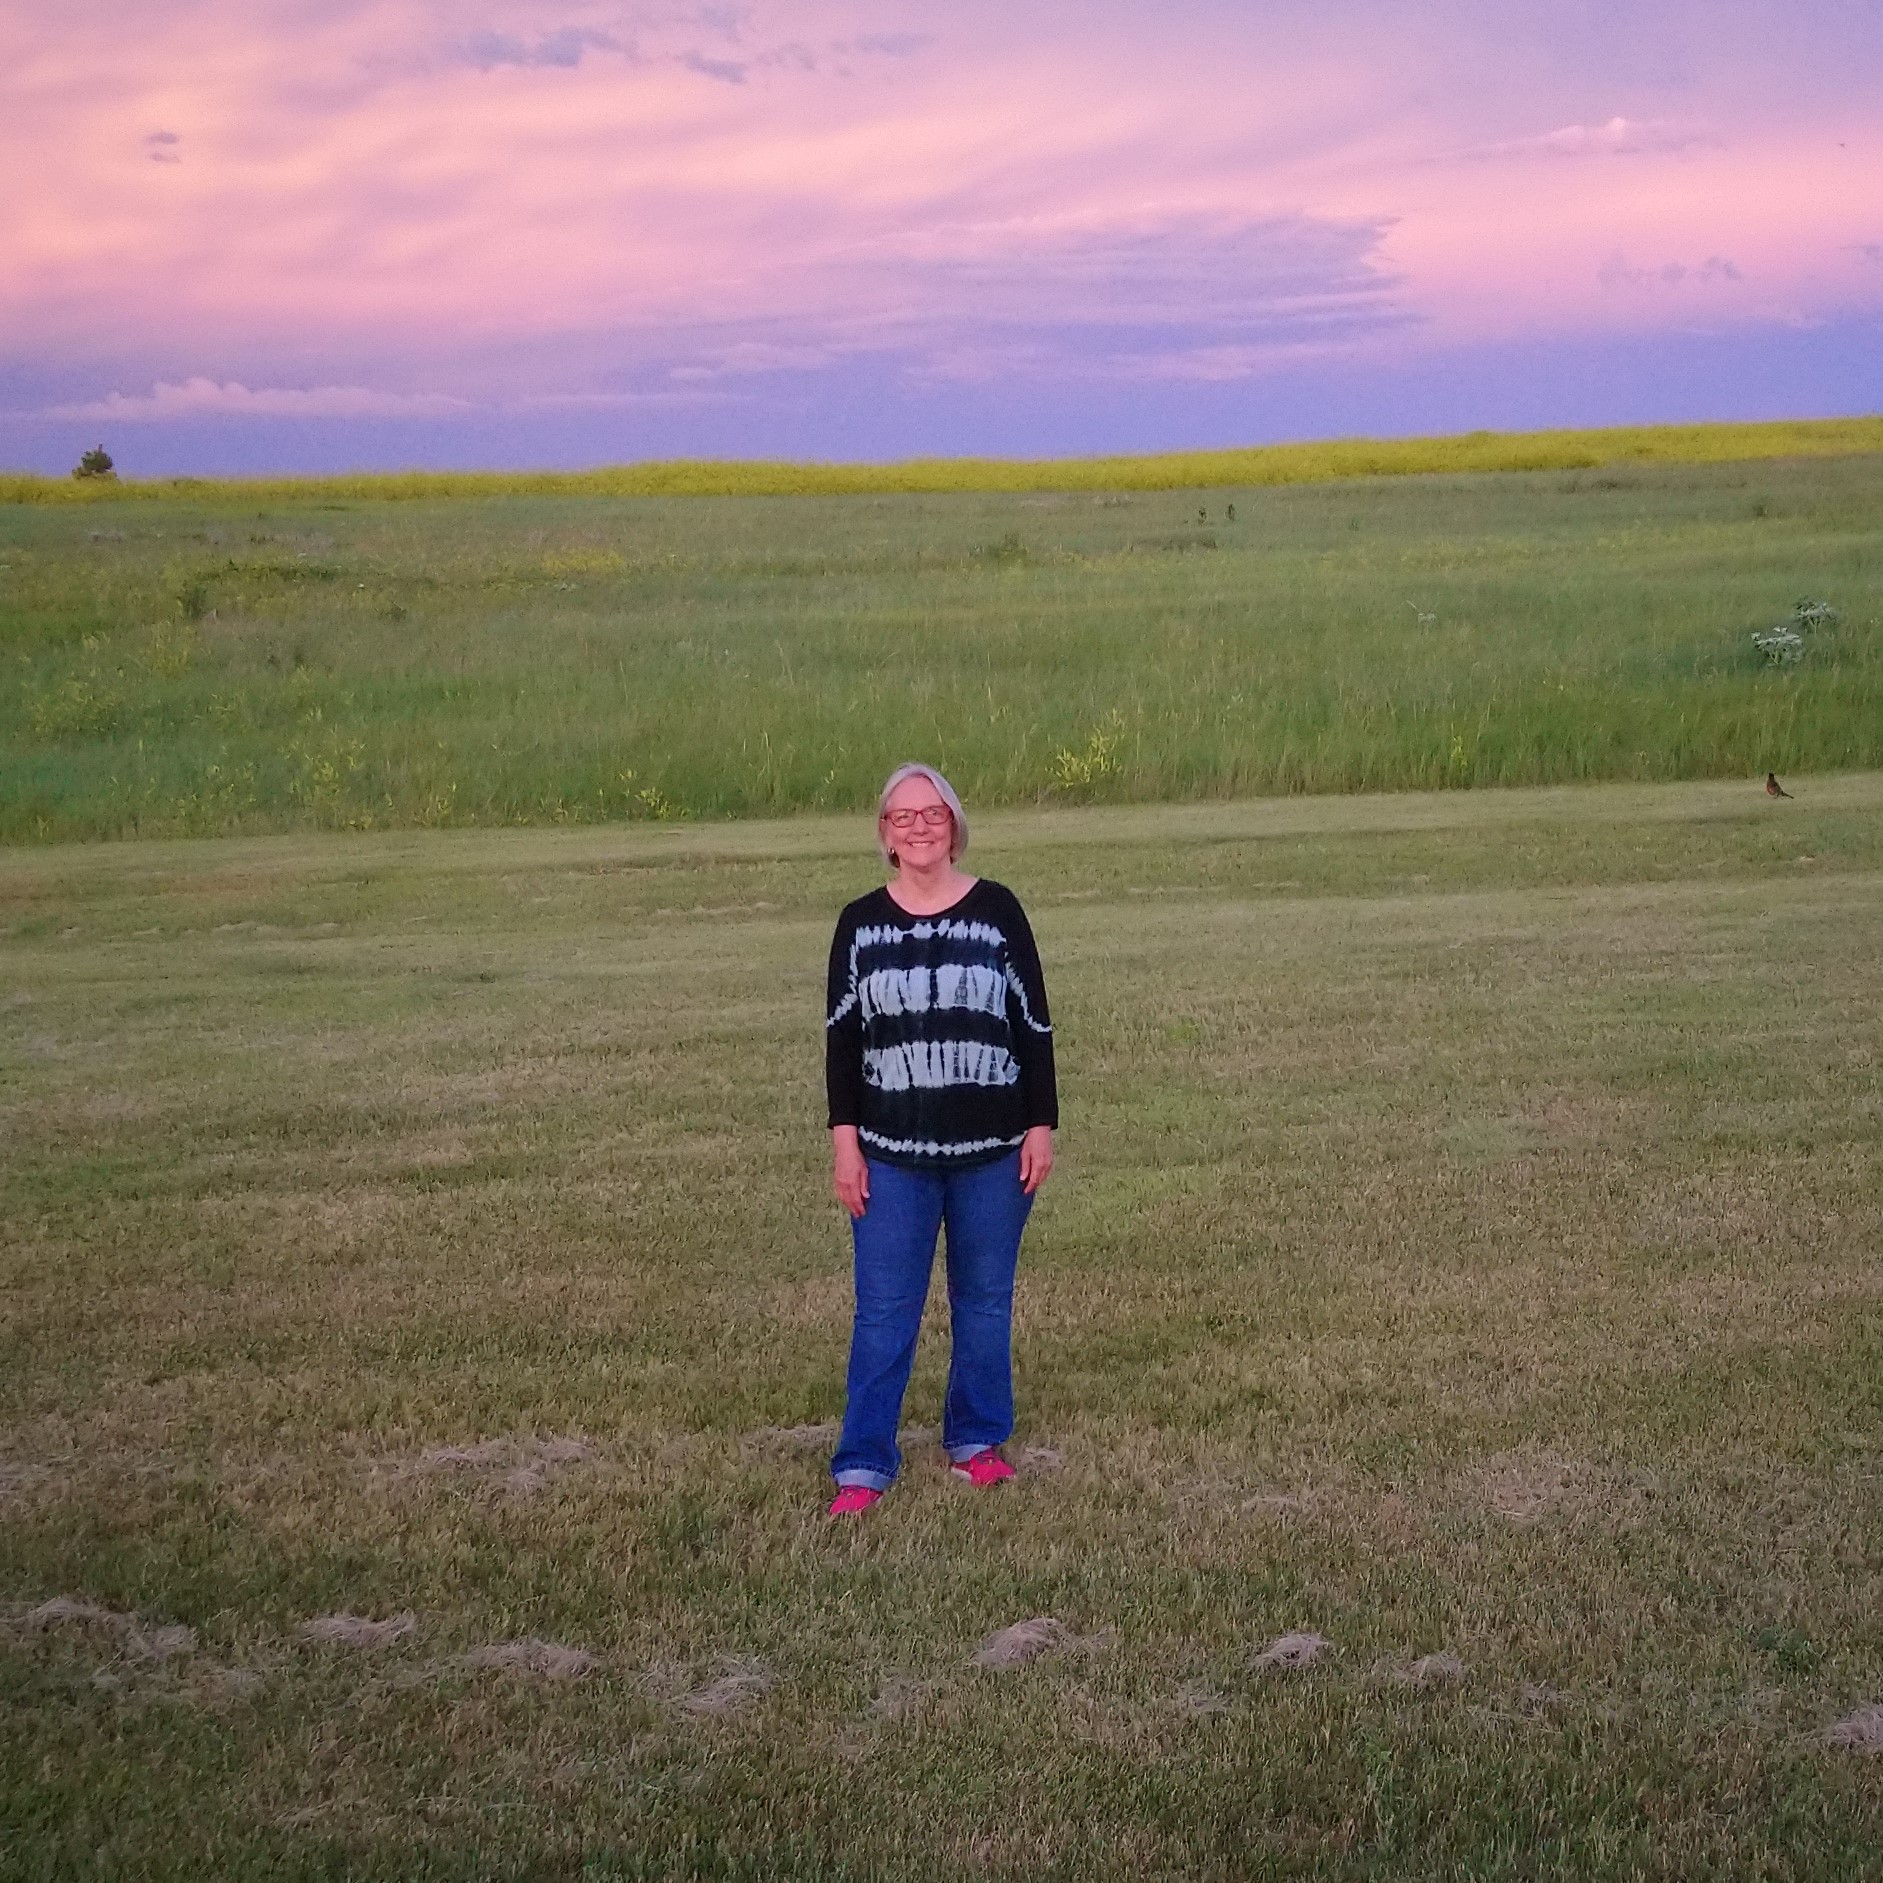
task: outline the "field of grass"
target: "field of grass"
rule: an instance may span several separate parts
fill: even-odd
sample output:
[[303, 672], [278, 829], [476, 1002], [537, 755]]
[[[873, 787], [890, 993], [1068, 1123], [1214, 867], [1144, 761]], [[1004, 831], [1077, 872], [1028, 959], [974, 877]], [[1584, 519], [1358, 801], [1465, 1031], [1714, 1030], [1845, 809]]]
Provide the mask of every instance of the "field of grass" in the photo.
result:
[[[918, 1439], [904, 1481], [864, 1526], [833, 1530], [820, 1513], [847, 1332], [847, 1235], [827, 1192], [819, 1072], [822, 955], [835, 906], [872, 880], [866, 819], [45, 846], [0, 853], [0, 1114], [0, 1870], [10, 1877], [445, 1878], [1848, 1878], [1875, 1873], [1883, 1801], [1882, 1732], [1883, 1575], [1882, 775], [1813, 778], [1786, 804], [1743, 782], [1021, 811], [983, 818], [974, 860], [1029, 902], [1054, 991], [1067, 1128], [1024, 1258], [1017, 1327], [1023, 1478], [998, 1495], [958, 1490]], [[1048, 1615], [1066, 1631], [1043, 1658], [1000, 1672], [970, 1661], [995, 1630]], [[907, 1416], [932, 1424], [946, 1344], [930, 1325]], [[1259, 1658], [1288, 1631], [1329, 1644], [1296, 1672]]]
[[[169, 498], [113, 507], [0, 506], [0, 841], [771, 815], [866, 805], [889, 766], [914, 753], [943, 764], [976, 803], [1135, 801], [1828, 771], [1883, 766], [1883, 455], [1190, 490], [797, 497]], [[1770, 668], [1751, 640], [1809, 596], [1836, 610], [1792, 668]]]

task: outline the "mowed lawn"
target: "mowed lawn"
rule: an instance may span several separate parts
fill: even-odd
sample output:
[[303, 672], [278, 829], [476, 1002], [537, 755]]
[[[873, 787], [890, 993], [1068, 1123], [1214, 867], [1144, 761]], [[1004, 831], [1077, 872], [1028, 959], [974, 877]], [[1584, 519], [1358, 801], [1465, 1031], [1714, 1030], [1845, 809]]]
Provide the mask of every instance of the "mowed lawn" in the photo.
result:
[[[836, 906], [874, 880], [868, 821], [324, 835], [1, 852], [0, 1869], [9, 1877], [1852, 1877], [1875, 1873], [1882, 1823], [1883, 1531], [1882, 775], [1815, 777], [1783, 804], [1746, 782], [1019, 812], [984, 819], [971, 858], [1032, 908], [1056, 1001], [1065, 1111], [1062, 1158], [1027, 1244], [1017, 1318], [1021, 1480], [985, 1495], [949, 1482], [934, 1449], [946, 1305], [923, 1336], [905, 1480], [865, 1524], [833, 1528], [821, 1514], [847, 1334], [847, 1234], [826, 1189], [820, 1065], [822, 960]], [[973, 1663], [996, 1630], [1046, 1616], [1061, 1626], [1027, 1665]], [[1293, 1669], [1261, 1658], [1286, 1633], [1325, 1641]]]

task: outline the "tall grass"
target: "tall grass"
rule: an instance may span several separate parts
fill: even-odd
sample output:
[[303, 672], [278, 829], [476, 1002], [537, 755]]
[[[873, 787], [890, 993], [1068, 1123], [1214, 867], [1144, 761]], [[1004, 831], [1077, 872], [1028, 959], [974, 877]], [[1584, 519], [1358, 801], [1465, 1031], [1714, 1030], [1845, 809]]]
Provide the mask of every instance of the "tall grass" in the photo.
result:
[[512, 496], [749, 496], [929, 494], [962, 492], [1139, 491], [1271, 486], [1417, 474], [1591, 469], [1612, 465], [1740, 462], [1779, 457], [1836, 456], [1883, 451], [1883, 416], [1839, 419], [1469, 434], [1411, 439], [1344, 439], [1236, 449], [1073, 459], [926, 458], [884, 464], [685, 460], [605, 467], [583, 472], [417, 472], [293, 478], [110, 480], [0, 474], [0, 503], [67, 504], [186, 498], [200, 501], [369, 499], [395, 501]]
[[[1806, 771], [1883, 765], [1883, 524], [1875, 501], [1881, 457], [1826, 458], [1185, 491], [687, 499], [571, 497], [297, 503], [193, 495], [111, 511], [25, 506], [0, 511], [0, 838], [11, 841], [222, 831], [764, 815], [866, 804], [891, 763], [917, 753], [944, 764], [976, 802], [1136, 800]], [[1770, 670], [1750, 641], [1803, 595], [1822, 596], [1841, 612], [1796, 669]]]

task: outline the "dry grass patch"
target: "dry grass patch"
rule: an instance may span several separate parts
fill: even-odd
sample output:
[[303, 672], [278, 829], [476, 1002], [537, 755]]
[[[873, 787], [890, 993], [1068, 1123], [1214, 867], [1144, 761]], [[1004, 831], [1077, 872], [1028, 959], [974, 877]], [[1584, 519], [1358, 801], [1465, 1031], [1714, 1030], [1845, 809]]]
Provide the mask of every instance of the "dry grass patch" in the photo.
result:
[[828, 1452], [837, 1442], [841, 1429], [838, 1421], [823, 1421], [787, 1427], [765, 1426], [744, 1434], [740, 1443], [745, 1449], [763, 1455], [806, 1456]]
[[1187, 1720], [1196, 1720], [1217, 1717], [1231, 1710], [1232, 1702], [1210, 1683], [1198, 1680], [1185, 1683], [1171, 1698], [1170, 1705], [1179, 1716]]
[[375, 1650], [415, 1634], [418, 1627], [417, 1616], [410, 1610], [377, 1620], [345, 1612], [311, 1618], [299, 1624], [296, 1632], [302, 1640], [313, 1643], [340, 1645], [352, 1648]]
[[970, 1657], [974, 1666], [999, 1670], [1009, 1670], [1030, 1664], [1044, 1656], [1065, 1649], [1078, 1639], [1074, 1632], [1056, 1617], [1040, 1616], [1013, 1623], [989, 1636]]
[[460, 1665], [473, 1670], [514, 1672], [554, 1681], [580, 1680], [600, 1665], [599, 1657], [580, 1649], [531, 1637], [477, 1647], [460, 1656]]
[[720, 1671], [711, 1679], [679, 1695], [676, 1704], [683, 1713], [699, 1719], [723, 1719], [745, 1712], [777, 1684], [777, 1674], [764, 1660], [748, 1657], [732, 1657], [723, 1662]]
[[1104, 1627], [1083, 1635], [1052, 1616], [1039, 1616], [1009, 1625], [986, 1638], [970, 1657], [970, 1665], [997, 1670], [1010, 1670], [1049, 1656], [1075, 1655], [1085, 1657], [1106, 1653], [1118, 1644], [1118, 1631]]
[[1408, 1659], [1388, 1659], [1379, 1663], [1374, 1670], [1376, 1678], [1388, 1684], [1426, 1691], [1461, 1685], [1468, 1677], [1468, 1670], [1463, 1660], [1453, 1651], [1444, 1649]]
[[17, 1643], [51, 1632], [73, 1630], [114, 1640], [120, 1657], [134, 1662], [160, 1663], [196, 1650], [197, 1631], [183, 1623], [146, 1624], [136, 1613], [114, 1610], [81, 1598], [55, 1597], [11, 1616], [6, 1626]]
[[872, 1700], [868, 1712], [870, 1719], [892, 1725], [905, 1724], [919, 1717], [933, 1695], [932, 1684], [909, 1676], [894, 1676], [885, 1682]]
[[437, 1445], [409, 1458], [381, 1462], [376, 1473], [393, 1482], [429, 1479], [454, 1480], [514, 1499], [530, 1499], [572, 1468], [598, 1463], [602, 1456], [600, 1446], [582, 1436], [498, 1436], [466, 1446]]
[[268, 1677], [258, 1669], [241, 1666], [210, 1666], [194, 1674], [188, 1684], [188, 1695], [191, 1700], [211, 1710], [221, 1710], [238, 1706], [256, 1700], [268, 1689]]
[[1883, 1753], [1883, 1704], [1870, 1704], [1857, 1709], [1825, 1729], [1825, 1740], [1838, 1748], [1874, 1754]]
[[0, 1500], [23, 1495], [48, 1481], [53, 1475], [49, 1467], [36, 1463], [13, 1460], [0, 1460]]
[[898, 1675], [885, 1680], [860, 1718], [847, 1723], [835, 1737], [836, 1756], [849, 1762], [864, 1757], [879, 1745], [887, 1731], [917, 1722], [929, 1708], [935, 1692], [933, 1684], [910, 1676]]
[[1528, 1526], [1570, 1506], [1585, 1475], [1573, 1462], [1551, 1454], [1510, 1454], [1491, 1459], [1476, 1471], [1474, 1488], [1478, 1497], [1498, 1516], [1515, 1525]]
[[1319, 1633], [1300, 1631], [1280, 1634], [1252, 1657], [1251, 1666], [1258, 1673], [1274, 1672], [1291, 1673], [1304, 1671], [1317, 1665], [1333, 1652], [1333, 1644]]

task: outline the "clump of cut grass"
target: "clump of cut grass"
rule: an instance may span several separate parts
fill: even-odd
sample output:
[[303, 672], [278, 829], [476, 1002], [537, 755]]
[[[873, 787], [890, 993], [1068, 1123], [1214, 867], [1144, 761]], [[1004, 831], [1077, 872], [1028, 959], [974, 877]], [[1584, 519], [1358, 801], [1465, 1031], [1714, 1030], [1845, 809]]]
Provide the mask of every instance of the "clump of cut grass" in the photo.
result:
[[1391, 1660], [1382, 1663], [1377, 1671], [1387, 1683], [1408, 1687], [1421, 1692], [1458, 1685], [1467, 1679], [1468, 1671], [1462, 1659], [1452, 1650], [1440, 1650], [1405, 1661]]
[[463, 1667], [477, 1671], [515, 1672], [554, 1681], [577, 1680], [589, 1674], [600, 1664], [598, 1658], [587, 1651], [532, 1637], [473, 1648], [460, 1657]]
[[121, 1653], [134, 1661], [160, 1663], [193, 1652], [197, 1643], [196, 1629], [184, 1623], [145, 1624], [135, 1612], [115, 1610], [81, 1598], [55, 1597], [25, 1611], [12, 1622], [13, 1630], [26, 1637], [67, 1630], [100, 1633], [113, 1637]]
[[773, 1426], [762, 1427], [744, 1435], [742, 1443], [756, 1451], [789, 1454], [813, 1454], [827, 1452], [837, 1441], [840, 1431], [839, 1423], [833, 1420], [805, 1424], [784, 1428]]
[[502, 1435], [467, 1446], [435, 1446], [408, 1460], [396, 1460], [379, 1468], [395, 1479], [438, 1477], [462, 1480], [482, 1488], [497, 1489], [516, 1499], [532, 1497], [570, 1468], [596, 1462], [600, 1451], [590, 1440], [566, 1435], [543, 1437], [532, 1435], [519, 1438]]
[[994, 1670], [1007, 1670], [1027, 1665], [1072, 1643], [1076, 1638], [1073, 1631], [1054, 1616], [1039, 1616], [1015, 1622], [989, 1636], [971, 1656], [973, 1665]]
[[1332, 1650], [1332, 1643], [1318, 1633], [1300, 1631], [1285, 1633], [1274, 1638], [1252, 1658], [1251, 1665], [1256, 1671], [1292, 1673], [1306, 1670], [1320, 1663]]
[[1883, 1703], [1863, 1706], [1825, 1729], [1825, 1741], [1836, 1747], [1873, 1754], [1883, 1753]]
[[378, 1620], [344, 1612], [311, 1618], [298, 1625], [297, 1632], [301, 1639], [316, 1644], [333, 1644], [369, 1650], [381, 1648], [416, 1633], [418, 1625], [416, 1614], [408, 1610]]
[[762, 1660], [748, 1657], [729, 1659], [712, 1679], [682, 1694], [677, 1703], [682, 1712], [701, 1719], [725, 1719], [744, 1712], [770, 1691], [777, 1681], [776, 1672]]
[[1172, 1698], [1171, 1706], [1183, 1718], [1197, 1720], [1219, 1716], [1231, 1710], [1231, 1701], [1205, 1681], [1193, 1681], [1182, 1686]]

